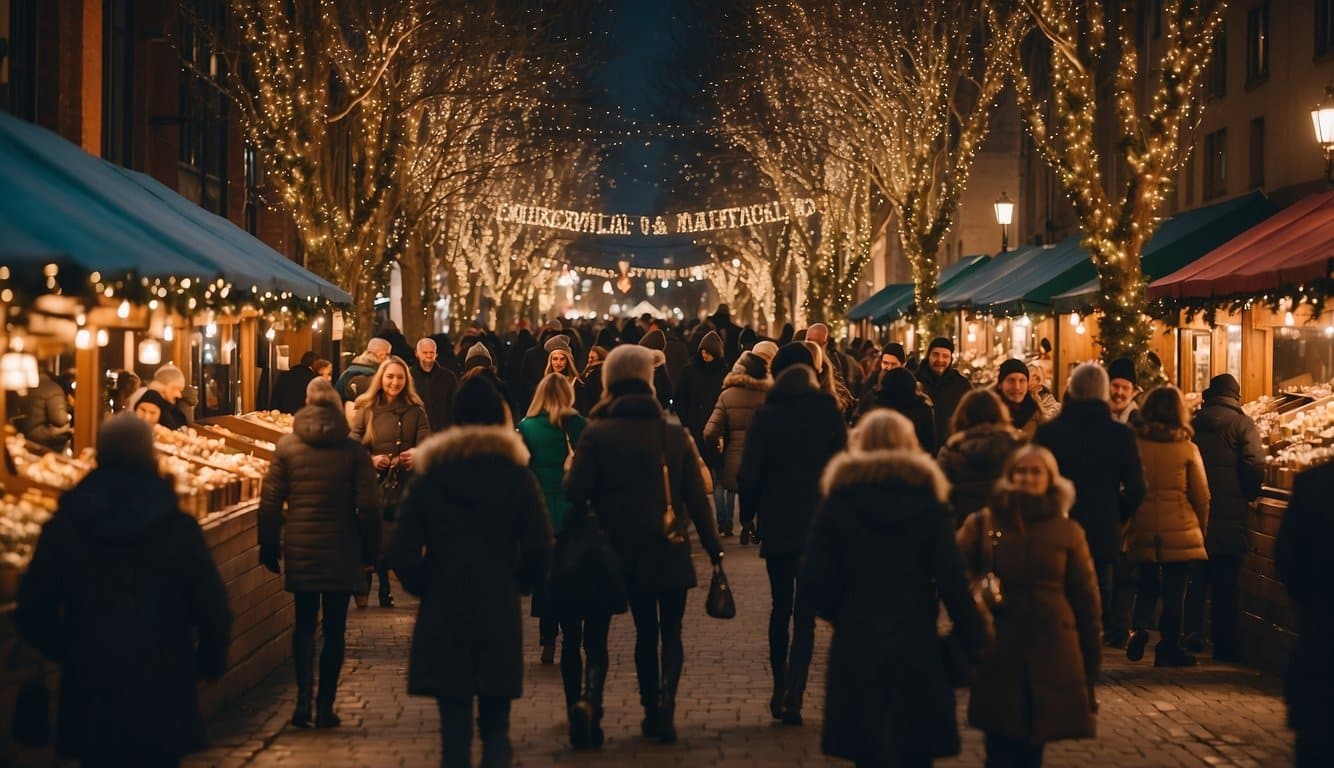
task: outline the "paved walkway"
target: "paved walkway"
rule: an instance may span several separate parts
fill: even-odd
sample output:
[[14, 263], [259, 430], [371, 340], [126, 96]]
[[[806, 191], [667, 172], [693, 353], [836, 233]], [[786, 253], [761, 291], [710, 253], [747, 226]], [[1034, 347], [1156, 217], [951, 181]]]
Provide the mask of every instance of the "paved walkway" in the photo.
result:
[[[768, 584], [755, 547], [737, 548], [732, 538], [726, 563], [740, 609], [737, 619], [722, 622], [704, 616], [702, 588], [691, 592], [685, 635], [687, 661], [678, 702], [679, 744], [667, 747], [643, 741], [637, 732], [640, 716], [633, 666], [633, 627], [628, 615], [614, 619], [611, 640], [611, 669], [606, 692], [606, 747], [600, 752], [572, 752], [566, 748], [563, 697], [558, 667], [540, 665], [535, 619], [526, 624], [526, 697], [514, 703], [512, 731], [519, 766], [540, 766], [818, 766], [839, 764], [820, 755], [819, 742], [827, 627], [820, 625], [804, 728], [775, 725], [768, 713], [767, 634]], [[398, 608], [353, 611], [349, 621], [348, 655], [337, 705], [344, 725], [335, 731], [295, 730], [287, 724], [295, 700], [290, 669], [284, 667], [208, 726], [212, 749], [188, 760], [186, 766], [303, 766], [337, 768], [356, 766], [432, 766], [438, 764], [438, 721], [434, 701], [406, 695], [406, 656], [417, 604], [400, 591]], [[1207, 663], [1189, 670], [1157, 670], [1151, 666], [1152, 650], [1144, 662], [1131, 666], [1120, 653], [1110, 655], [1100, 693], [1099, 740], [1051, 744], [1046, 765], [1130, 768], [1137, 766], [1270, 766], [1291, 764], [1290, 733], [1285, 729], [1278, 682], [1243, 668]], [[984, 760], [980, 733], [964, 726], [964, 750], [960, 757], [937, 765], [980, 766]], [[708, 561], [696, 555], [703, 584]], [[967, 696], [960, 692], [961, 724]]]

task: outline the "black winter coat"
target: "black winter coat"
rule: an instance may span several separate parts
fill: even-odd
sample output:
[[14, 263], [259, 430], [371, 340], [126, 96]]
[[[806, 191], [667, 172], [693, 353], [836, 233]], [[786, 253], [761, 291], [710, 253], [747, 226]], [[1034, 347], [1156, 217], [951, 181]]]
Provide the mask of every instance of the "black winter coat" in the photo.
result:
[[950, 497], [953, 508], [953, 518], [956, 528], [970, 514], [985, 506], [1009, 456], [1023, 443], [1010, 426], [984, 424], [953, 434], [942, 446], [937, 457], [939, 464], [952, 485]]
[[1276, 544], [1275, 559], [1278, 571], [1296, 607], [1297, 619], [1297, 640], [1288, 662], [1284, 694], [1288, 709], [1288, 723], [1299, 735], [1325, 733], [1334, 725], [1334, 642], [1334, 593], [1329, 576], [1330, 543], [1334, 538], [1334, 515], [1330, 515], [1330, 499], [1334, 497], [1334, 464], [1326, 464], [1298, 474], [1294, 483], [1292, 497], [1281, 526]]
[[[972, 389], [971, 383], [953, 367], [947, 369], [944, 375], [938, 376], [932, 371], [927, 363], [923, 362], [917, 371], [917, 377], [922, 386], [924, 392], [930, 399], [935, 409], [935, 435], [941, 443], [950, 435], [949, 423], [963, 396]], [[934, 452], [937, 446], [924, 446], [929, 451]]]
[[29, 391], [20, 403], [20, 415], [15, 425], [25, 437], [54, 451], [62, 451], [72, 435], [72, 419], [67, 398], [63, 389], [47, 372], [41, 371], [39, 385]]
[[428, 439], [416, 449], [417, 474], [400, 511], [396, 534], [385, 559], [408, 592], [421, 597], [409, 658], [408, 692], [413, 695], [468, 697], [475, 695], [515, 699], [522, 695], [523, 658], [521, 596], [546, 576], [553, 538], [537, 480], [528, 468], [529, 454], [518, 434], [506, 427], [456, 427]]
[[888, 391], [882, 389], [876, 393], [875, 398], [869, 410], [880, 408], [886, 408], [896, 411], [911, 421], [919, 443], [925, 451], [930, 452], [934, 450], [937, 444], [937, 436], [935, 430], [935, 411], [933, 405], [918, 393], [906, 399], [898, 399], [890, 395]]
[[1038, 426], [1034, 442], [1051, 450], [1057, 460], [1061, 473], [1075, 485], [1076, 498], [1068, 516], [1084, 529], [1095, 566], [1115, 562], [1121, 550], [1121, 525], [1135, 513], [1145, 495], [1145, 486], [1138, 446], [1133, 431], [1113, 419], [1108, 405], [1103, 401], [1083, 401], [1066, 399], [1056, 420]]
[[625, 393], [593, 411], [576, 447], [574, 460], [566, 479], [566, 490], [575, 510], [591, 507], [622, 563], [629, 592], [644, 594], [664, 593], [691, 588], [697, 584], [688, 536], [682, 543], [671, 543], [663, 532], [663, 517], [667, 502], [662, 465], [669, 467], [671, 499], [680, 530], [684, 531], [687, 517], [694, 524], [703, 548], [715, 562], [722, 551], [693, 441], [684, 428], [665, 419], [660, 405], [646, 392]]
[[1260, 436], [1254, 421], [1243, 412], [1239, 399], [1228, 397], [1208, 397], [1193, 420], [1194, 440], [1203, 459], [1210, 492], [1210, 511], [1205, 546], [1210, 555], [1239, 555], [1245, 552], [1246, 523], [1250, 502], [1259, 496], [1264, 472], [1264, 454]]
[[976, 652], [982, 647], [981, 624], [969, 594], [962, 556], [955, 545], [947, 505], [948, 483], [928, 455], [913, 450], [839, 454], [830, 464], [823, 477], [824, 501], [813, 527], [800, 582], [803, 592], [808, 589], [818, 613], [832, 624], [834, 632], [830, 647], [822, 744], [823, 753], [875, 765], [895, 765], [906, 753], [944, 757], [961, 751], [955, 701], [937, 636], [938, 604], [943, 599], [961, 639]]
[[306, 405], [306, 390], [309, 382], [313, 380], [316, 374], [309, 367], [302, 365], [298, 366], [282, 373], [277, 377], [271, 407], [284, 413], [294, 414]]
[[423, 400], [431, 432], [438, 432], [452, 426], [455, 397], [459, 386], [458, 377], [451, 371], [436, 363], [430, 372], [423, 371], [419, 363], [414, 363], [410, 370], [414, 385], [418, 394]]
[[780, 375], [763, 406], [755, 412], [747, 435], [738, 477], [741, 522], [745, 525], [754, 525], [761, 540], [761, 557], [782, 554], [798, 554], [804, 551], [811, 520], [820, 499], [819, 479], [830, 459], [847, 445], [847, 432], [843, 416], [833, 398], [798, 376]]
[[305, 407], [295, 415], [293, 433], [280, 439], [262, 487], [258, 529], [262, 562], [275, 556], [281, 547], [286, 590], [293, 592], [353, 592], [363, 578], [362, 564], [372, 562], [378, 547], [380, 500], [376, 474], [365, 446], [350, 438], [346, 419], [337, 408], [326, 404]]
[[718, 358], [706, 364], [698, 351], [681, 373], [679, 384], [674, 391], [675, 411], [684, 426], [688, 428], [707, 465], [716, 466], [721, 458], [715, 448], [704, 439], [704, 431], [723, 388], [723, 383], [729, 371], [724, 361]]
[[85, 758], [147, 751], [180, 756], [202, 747], [203, 725], [198, 706], [196, 680], [216, 680], [226, 669], [231, 617], [222, 581], [196, 521], [180, 512], [172, 484], [149, 470], [100, 470], [95, 470], [61, 497], [58, 511], [44, 527], [33, 559], [21, 584], [15, 618], [21, 637], [62, 666], [57, 733], [61, 754]]

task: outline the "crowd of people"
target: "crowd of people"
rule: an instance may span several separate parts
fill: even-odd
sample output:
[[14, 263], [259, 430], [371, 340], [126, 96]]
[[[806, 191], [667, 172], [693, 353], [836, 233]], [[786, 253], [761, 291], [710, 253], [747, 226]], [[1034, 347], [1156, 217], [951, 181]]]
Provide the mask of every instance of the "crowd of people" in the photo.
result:
[[[838, 344], [823, 323], [769, 339], [733, 322], [725, 308], [690, 328], [646, 318], [605, 325], [550, 323], [534, 334], [522, 326], [505, 338], [475, 327], [454, 343], [440, 335], [408, 347], [401, 335], [373, 338], [334, 382], [309, 359], [275, 385], [295, 414], [293, 433], [280, 441], [263, 488], [259, 528], [261, 559], [295, 595], [295, 727], [332, 727], [350, 601], [364, 608], [375, 575], [380, 607], [394, 606], [389, 573], [421, 600], [409, 656], [408, 691], [438, 699], [444, 767], [469, 765], [475, 705], [484, 766], [510, 766], [509, 707], [523, 693], [522, 595], [531, 595], [544, 664], [559, 661], [572, 748], [602, 747], [608, 640], [615, 614], [631, 613], [644, 738], [675, 742], [687, 590], [697, 586], [692, 537], [720, 572], [727, 538], [758, 547], [770, 580], [771, 715], [782, 724], [800, 726], [818, 617], [832, 625], [822, 736], [824, 753], [865, 766], [923, 766], [960, 750], [954, 691], [969, 685], [968, 723], [984, 732], [988, 766], [1037, 766], [1049, 741], [1095, 737], [1100, 663], [1110, 647], [1140, 662], [1156, 632], [1155, 667], [1189, 666], [1207, 648], [1221, 661], [1239, 660], [1238, 582], [1248, 504], [1258, 496], [1263, 458], [1256, 426], [1240, 408], [1240, 386], [1230, 374], [1215, 376], [1193, 416], [1180, 391], [1167, 385], [1141, 392], [1131, 360], [1074, 367], [1058, 403], [1041, 364], [1012, 358], [1000, 364], [994, 386], [976, 388], [956, 369], [951, 339], [932, 339], [920, 363], [898, 342]], [[1330, 521], [1321, 504], [1330, 471], [1322, 467], [1300, 479], [1277, 554], [1304, 621], [1301, 646], [1308, 668], [1291, 688], [1300, 766], [1329, 757], [1329, 659], [1330, 601], [1316, 574]], [[80, 592], [50, 577], [54, 558], [76, 557], [101, 530], [92, 527], [62, 545], [86, 518], [71, 511], [48, 525], [20, 599], [19, 626], [40, 647], [66, 654], [59, 616], [99, 610]], [[131, 754], [171, 757], [195, 743], [189, 730]], [[215, 615], [192, 616], [203, 654], [226, 624]], [[169, 373], [147, 390], [171, 405], [175, 382]], [[217, 585], [202, 571], [189, 588], [212, 595]], [[61, 508], [103, 502], [70, 492]], [[324, 637], [316, 675], [316, 625]], [[134, 556], [130, 544], [103, 557]]]

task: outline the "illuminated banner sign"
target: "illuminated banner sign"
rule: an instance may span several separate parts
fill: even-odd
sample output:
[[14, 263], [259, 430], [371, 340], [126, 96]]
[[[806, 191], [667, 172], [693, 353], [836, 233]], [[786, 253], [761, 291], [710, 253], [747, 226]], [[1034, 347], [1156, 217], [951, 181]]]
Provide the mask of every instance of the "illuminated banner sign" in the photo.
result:
[[635, 234], [653, 236], [689, 234], [783, 222], [793, 218], [809, 217], [816, 212], [814, 201], [809, 199], [793, 199], [785, 206], [781, 201], [652, 217], [586, 212], [510, 203], [500, 203], [496, 213], [497, 221], [558, 229], [582, 234], [627, 236]]

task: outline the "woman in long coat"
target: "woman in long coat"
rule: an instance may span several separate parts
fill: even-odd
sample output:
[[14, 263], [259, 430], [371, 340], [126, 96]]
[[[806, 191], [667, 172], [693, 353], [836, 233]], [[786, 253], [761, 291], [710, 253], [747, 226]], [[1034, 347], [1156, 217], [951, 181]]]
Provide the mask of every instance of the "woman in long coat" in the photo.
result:
[[[591, 507], [621, 561], [636, 631], [635, 662], [644, 714], [642, 734], [669, 744], [676, 740], [674, 717], [676, 697], [685, 657], [681, 637], [687, 591], [697, 584], [687, 531], [687, 516], [694, 525], [702, 545], [714, 565], [721, 561], [722, 551], [705, 491], [698, 453], [686, 429], [666, 421], [654, 390], [654, 354], [641, 346], [622, 346], [612, 350], [603, 366], [604, 394], [581, 438], [566, 482], [567, 494], [576, 509]], [[676, 520], [669, 530], [664, 519], [670, 505]]]
[[[852, 434], [850, 450], [832, 459], [821, 480], [824, 498], [808, 544], [801, 585], [834, 630], [829, 656], [822, 748], [825, 754], [853, 760], [860, 766], [928, 766], [936, 758], [957, 754], [961, 750], [953, 688], [948, 678], [937, 634], [938, 599], [944, 601], [959, 637], [977, 653], [983, 641], [980, 619], [971, 599], [948, 511], [948, 481], [918, 443], [912, 423], [896, 411], [880, 410], [866, 415]], [[895, 542], [888, 553], [884, 542]]]
[[364, 580], [364, 567], [373, 563], [379, 544], [380, 499], [375, 471], [364, 447], [350, 437], [341, 401], [329, 381], [318, 376], [307, 384], [306, 405], [294, 415], [293, 433], [280, 439], [262, 487], [258, 524], [261, 562], [275, 573], [280, 573], [279, 556], [283, 560], [286, 591], [293, 592], [296, 610], [292, 647], [298, 692], [293, 724], [298, 727], [310, 727], [314, 690], [316, 622], [322, 611], [324, 644], [319, 661], [319, 689], [315, 719], [316, 727], [332, 727], [341, 723], [333, 708], [340, 671], [344, 660], [346, 623], [349, 599]]
[[1010, 456], [1023, 443], [1011, 425], [1008, 410], [998, 395], [989, 389], [974, 389], [965, 394], [950, 421], [952, 433], [940, 448], [937, 459], [951, 485], [952, 519], [957, 523], [985, 505]]
[[[414, 468], [414, 449], [430, 435], [429, 419], [422, 400], [417, 393], [407, 365], [401, 358], [390, 356], [383, 361], [372, 378], [366, 392], [356, 399], [350, 423], [350, 436], [367, 447], [382, 490], [383, 547], [374, 569], [379, 578], [378, 593], [380, 607], [392, 607], [394, 603], [388, 577], [388, 571], [383, 562], [383, 550], [392, 539], [398, 503], [407, 487]], [[366, 578], [369, 587], [370, 574]]]
[[510, 766], [514, 754], [508, 737], [510, 702], [522, 695], [523, 656], [520, 597], [545, 576], [553, 542], [540, 489], [529, 467], [529, 454], [511, 424], [504, 398], [483, 380], [473, 380], [460, 389], [460, 398], [469, 410], [494, 416], [490, 425], [460, 424], [423, 442], [416, 450], [414, 483], [403, 504], [396, 534], [386, 558], [408, 592], [421, 597], [409, 658], [408, 693], [437, 698], [443, 743], [442, 767], [469, 767], [474, 697], [478, 700], [477, 724], [483, 747], [482, 766]]
[[1180, 391], [1168, 385], [1149, 392], [1140, 411], [1143, 422], [1138, 430], [1138, 449], [1143, 462], [1146, 494], [1127, 526], [1122, 542], [1128, 559], [1139, 564], [1139, 579], [1132, 621], [1132, 632], [1127, 644], [1127, 657], [1134, 662], [1141, 659], [1149, 639], [1149, 632], [1160, 595], [1163, 609], [1158, 624], [1162, 636], [1155, 650], [1155, 666], [1191, 666], [1197, 661], [1181, 647], [1185, 590], [1194, 563], [1208, 559], [1205, 544], [1211, 497], [1201, 452], [1192, 441], [1193, 433]]
[[999, 578], [1006, 606], [995, 615], [995, 646], [978, 667], [969, 705], [969, 723], [986, 734], [987, 766], [1040, 766], [1046, 742], [1096, 736], [1096, 702], [1094, 688], [1101, 662], [1101, 619], [1097, 581], [1084, 532], [1068, 515], [1074, 493], [1072, 484], [1060, 475], [1053, 455], [1043, 447], [1029, 445], [1018, 450], [1012, 457], [988, 507], [970, 515], [955, 537], [971, 572], [981, 575], [991, 569]]
[[[733, 513], [738, 487], [737, 477], [740, 467], [747, 432], [755, 411], [763, 405], [773, 382], [768, 373], [768, 363], [759, 355], [749, 352], [742, 354], [736, 365], [723, 381], [723, 389], [703, 430], [704, 445], [721, 447], [722, 460], [721, 475], [715, 487], [723, 490], [723, 504], [716, 505], [720, 531], [723, 536], [731, 536], [733, 531]], [[742, 545], [750, 543], [748, 537], [743, 537]]]

